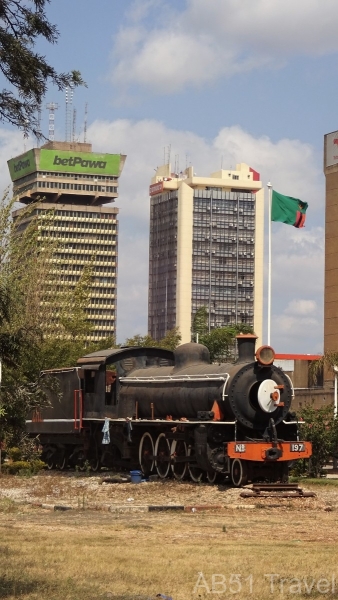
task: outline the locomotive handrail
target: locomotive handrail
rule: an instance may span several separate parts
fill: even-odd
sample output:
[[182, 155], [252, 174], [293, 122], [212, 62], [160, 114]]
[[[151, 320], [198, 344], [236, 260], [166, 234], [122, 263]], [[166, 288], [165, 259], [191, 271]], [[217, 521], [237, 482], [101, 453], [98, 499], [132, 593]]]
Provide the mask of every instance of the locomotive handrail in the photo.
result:
[[82, 431], [83, 427], [83, 394], [81, 389], [75, 389], [74, 392], [74, 430]]
[[293, 402], [295, 395], [295, 391], [294, 393], [295, 387], [294, 389], [293, 383], [290, 377], [287, 373], [284, 372], [284, 374], [288, 379], [291, 387], [292, 395], [292, 400]]
[[195, 375], [191, 376], [187, 375], [177, 376], [166, 375], [149, 377], [122, 377], [118, 379], [122, 383], [137, 382], [141, 383], [162, 382], [171, 382], [194, 381], [202, 381], [206, 380], [215, 381], [224, 381], [226, 385], [228, 381], [230, 376], [227, 372], [224, 375], [214, 374]]
[[224, 379], [224, 385], [222, 391], [222, 400], [224, 403], [226, 395], [225, 393], [228, 381], [229, 381], [230, 377], [230, 375], [229, 374], [225, 374], [228, 376], [225, 378]]

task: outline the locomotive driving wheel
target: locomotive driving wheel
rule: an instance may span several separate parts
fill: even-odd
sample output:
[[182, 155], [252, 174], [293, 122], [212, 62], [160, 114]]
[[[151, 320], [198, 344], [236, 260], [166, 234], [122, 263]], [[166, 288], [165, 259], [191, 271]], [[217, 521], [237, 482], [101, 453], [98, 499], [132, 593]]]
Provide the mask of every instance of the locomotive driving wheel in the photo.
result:
[[218, 474], [219, 473], [212, 468], [209, 468], [207, 471], [206, 475], [208, 483], [212, 484], [216, 481]]
[[55, 467], [55, 462], [53, 457], [49, 457], [51, 458], [48, 458], [46, 462], [47, 465], [47, 469], [50, 470], [54, 469]]
[[89, 456], [89, 464], [91, 471], [95, 472], [99, 471], [101, 467], [101, 463], [100, 456], [97, 444], [93, 442]]
[[96, 472], [100, 471], [100, 467], [101, 467], [100, 463], [100, 459], [98, 455], [96, 455], [90, 459], [89, 463], [91, 471]]
[[43, 454], [43, 460], [46, 464], [48, 470], [53, 470], [56, 466], [56, 449], [53, 447], [47, 450], [45, 454]]
[[248, 478], [248, 474], [247, 461], [241, 460], [236, 458], [232, 460], [231, 469], [231, 478], [232, 484], [236, 487], [241, 487], [247, 484]]
[[174, 440], [171, 447], [171, 456], [177, 460], [173, 462], [172, 467], [172, 472], [176, 480], [182, 480], [185, 478], [187, 471], [187, 466], [188, 464], [186, 460], [184, 460], [187, 456], [187, 448], [186, 443], [182, 440]]
[[139, 463], [142, 471], [145, 476], [148, 476], [152, 471], [154, 467], [154, 447], [153, 440], [149, 432], [145, 432], [142, 437], [139, 444]]
[[[192, 465], [189, 461], [188, 465], [188, 469], [190, 477], [193, 482], [199, 483], [201, 480], [203, 475], [203, 471], [198, 467], [192, 463]], [[195, 450], [193, 446], [189, 446], [188, 451], [188, 456], [194, 459], [195, 455]]]
[[60, 455], [56, 465], [58, 469], [63, 470], [65, 470], [67, 466], [68, 462], [68, 458], [65, 450]]
[[156, 455], [155, 464], [158, 476], [163, 479], [167, 477], [170, 467], [170, 447], [169, 442], [164, 433], [160, 433], [156, 440], [155, 447], [155, 457]]

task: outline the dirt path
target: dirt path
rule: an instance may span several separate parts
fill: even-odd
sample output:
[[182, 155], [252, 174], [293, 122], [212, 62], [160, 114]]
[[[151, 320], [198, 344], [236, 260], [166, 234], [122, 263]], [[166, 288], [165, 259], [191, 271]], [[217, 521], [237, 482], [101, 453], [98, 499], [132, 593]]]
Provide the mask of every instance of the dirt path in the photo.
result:
[[[60, 504], [79, 509], [107, 509], [111, 506], [122, 505], [126, 506], [143, 505], [182, 505], [186, 506], [207, 505], [218, 505], [222, 506], [262, 504], [271, 506], [275, 500], [270, 498], [264, 499], [240, 498], [241, 490], [228, 487], [224, 485], [213, 485], [205, 483], [196, 484], [189, 482], [178, 482], [172, 479], [138, 484], [125, 483], [111, 484], [102, 482], [108, 475], [92, 476], [81, 476], [73, 472], [60, 473], [54, 472], [43, 472], [36, 476], [30, 477], [23, 477], [4, 475], [0, 476], [0, 498], [7, 498], [11, 500], [30, 503]], [[316, 492], [316, 498], [298, 499], [278, 499], [277, 506], [280, 510], [296, 509], [301, 511], [308, 510], [329, 510], [338, 508], [338, 486], [307, 486]]]

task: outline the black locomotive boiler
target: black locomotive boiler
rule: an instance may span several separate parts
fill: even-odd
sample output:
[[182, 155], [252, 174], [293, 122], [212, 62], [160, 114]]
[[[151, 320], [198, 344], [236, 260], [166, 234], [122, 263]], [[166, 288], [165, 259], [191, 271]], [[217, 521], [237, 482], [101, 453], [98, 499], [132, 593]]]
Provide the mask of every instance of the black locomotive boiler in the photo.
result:
[[59, 382], [60, 392], [58, 396], [51, 394], [49, 407], [34, 412], [26, 424], [31, 435], [37, 436], [43, 448], [43, 456], [49, 467], [65, 468], [69, 464], [83, 469], [87, 462], [96, 471], [100, 466], [131, 468], [140, 467], [145, 475], [155, 472], [163, 479], [171, 473], [179, 481], [187, 477], [198, 482], [204, 475], [212, 483], [218, 476], [229, 477], [236, 487], [255, 480], [284, 481], [288, 478], [288, 466], [290, 461], [311, 456], [311, 444], [299, 439], [298, 422], [290, 412], [293, 396], [293, 386], [288, 376], [274, 364], [274, 350], [269, 346], [263, 346], [255, 352], [255, 334], [238, 335], [238, 358], [235, 363], [210, 364], [209, 350], [204, 346], [194, 343], [183, 344], [173, 352], [159, 348], [135, 347], [101, 351], [79, 358], [77, 367], [44, 372], [54, 376]]

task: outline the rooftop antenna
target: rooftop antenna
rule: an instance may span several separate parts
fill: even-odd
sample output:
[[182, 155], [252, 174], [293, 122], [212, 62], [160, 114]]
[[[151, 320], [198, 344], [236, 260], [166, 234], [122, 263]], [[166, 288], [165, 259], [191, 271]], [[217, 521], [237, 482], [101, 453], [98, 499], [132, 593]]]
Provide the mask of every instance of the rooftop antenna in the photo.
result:
[[221, 170], [223, 170], [223, 154], [221, 157]]
[[41, 105], [40, 105], [37, 111], [37, 131], [36, 140], [37, 146], [39, 149], [40, 144], [41, 134], [41, 120], [42, 116]]
[[58, 104], [53, 102], [46, 104], [46, 107], [49, 111], [49, 125], [48, 138], [50, 141], [54, 141], [55, 125], [55, 116], [54, 112], [58, 109]]
[[75, 142], [76, 134], [76, 120], [77, 112], [75, 107], [73, 110], [73, 116], [72, 133], [72, 141]]
[[87, 127], [88, 109], [88, 104], [86, 101], [85, 108], [84, 126], [84, 143], [86, 143], [87, 139]]
[[66, 125], [65, 129], [66, 129], [65, 133], [66, 141], [69, 142], [71, 141], [71, 123], [73, 95], [74, 91], [73, 92], [73, 87], [71, 84], [69, 87], [67, 86], [65, 91], [66, 101]]
[[175, 157], [175, 164], [174, 171], [175, 175], [179, 176], [179, 154], [176, 154]]
[[165, 158], [165, 164], [170, 164], [171, 154], [171, 145], [170, 143], [167, 147], [167, 151], [166, 153], [166, 148], [164, 149], [165, 151], [164, 160]]
[[[24, 148], [24, 152], [26, 152], [26, 141], [27, 137], [26, 139], [25, 133], [23, 136]], [[25, 125], [28, 125], [29, 124], [29, 120], [27, 119], [25, 119]]]

